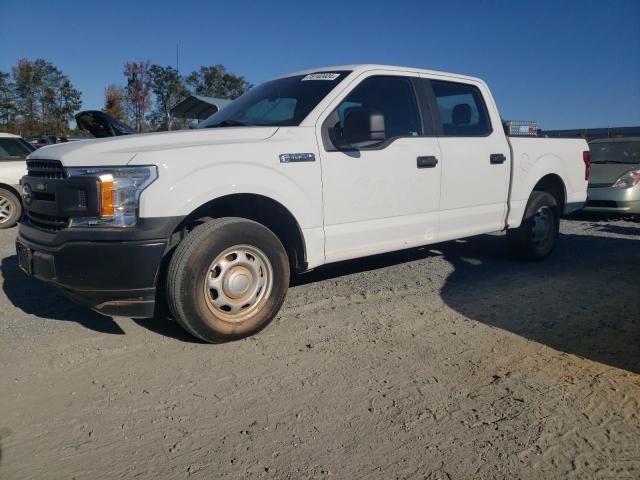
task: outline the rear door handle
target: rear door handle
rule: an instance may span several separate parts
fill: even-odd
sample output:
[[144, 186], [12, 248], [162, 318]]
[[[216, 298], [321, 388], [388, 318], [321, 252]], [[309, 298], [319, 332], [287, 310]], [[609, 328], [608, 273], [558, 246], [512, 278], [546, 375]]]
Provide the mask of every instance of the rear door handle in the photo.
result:
[[501, 164], [505, 162], [507, 157], [503, 154], [491, 154], [490, 157], [490, 163], [493, 164]]
[[421, 157], [417, 157], [417, 168], [433, 168], [437, 165], [438, 161], [438, 159], [434, 156], [419, 156]]

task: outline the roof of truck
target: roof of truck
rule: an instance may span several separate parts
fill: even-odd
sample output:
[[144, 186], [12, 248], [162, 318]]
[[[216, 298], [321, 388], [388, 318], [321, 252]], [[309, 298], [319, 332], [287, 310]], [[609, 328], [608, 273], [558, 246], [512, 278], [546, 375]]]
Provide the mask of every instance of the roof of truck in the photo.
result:
[[417, 73], [422, 73], [432, 75], [440, 75], [465, 80], [482, 81], [480, 78], [453, 73], [403, 66], [399, 66], [376, 64], [355, 64], [351, 65], [347, 65], [329, 66], [312, 69], [308, 69], [291, 73], [283, 76], [303, 75], [313, 73], [346, 70], [356, 72], [364, 72], [372, 70], [384, 70], [401, 71]]
[[4, 132], [0, 132], [0, 138], [20, 138], [20, 136]]

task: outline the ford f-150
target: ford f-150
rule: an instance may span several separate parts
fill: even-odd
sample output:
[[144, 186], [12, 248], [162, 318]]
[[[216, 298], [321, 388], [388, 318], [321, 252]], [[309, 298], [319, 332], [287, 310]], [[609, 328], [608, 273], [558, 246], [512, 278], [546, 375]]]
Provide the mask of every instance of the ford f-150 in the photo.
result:
[[[585, 140], [513, 136], [502, 121], [487, 84], [477, 78], [413, 68], [372, 65], [358, 65], [316, 69], [287, 75], [257, 86], [191, 130], [114, 137], [48, 146], [33, 152], [28, 159], [28, 173], [22, 180], [25, 215], [20, 225], [17, 246], [20, 267], [30, 275], [61, 286], [69, 296], [108, 316], [152, 317], [159, 302], [166, 302], [174, 318], [191, 334], [211, 342], [239, 338], [259, 331], [279, 312], [292, 275], [329, 263], [506, 229], [509, 247], [530, 260], [549, 256], [558, 238], [560, 216], [582, 208], [586, 199], [590, 156]], [[536, 132], [525, 125], [525, 135]]]

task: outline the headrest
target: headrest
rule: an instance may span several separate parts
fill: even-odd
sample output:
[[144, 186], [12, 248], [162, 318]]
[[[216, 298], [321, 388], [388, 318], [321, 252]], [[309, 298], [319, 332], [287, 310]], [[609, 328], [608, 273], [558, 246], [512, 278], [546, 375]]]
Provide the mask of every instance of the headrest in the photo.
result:
[[454, 126], [468, 125], [471, 120], [471, 109], [470, 105], [466, 104], [459, 104], [455, 106], [452, 112], [452, 122]]

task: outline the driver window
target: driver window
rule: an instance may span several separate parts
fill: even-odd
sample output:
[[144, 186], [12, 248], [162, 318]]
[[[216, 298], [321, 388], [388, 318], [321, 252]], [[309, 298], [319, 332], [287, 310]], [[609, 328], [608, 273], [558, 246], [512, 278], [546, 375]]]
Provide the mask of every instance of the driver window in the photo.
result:
[[405, 77], [393, 76], [373, 76], [362, 81], [343, 101], [336, 109], [339, 120], [339, 127], [343, 126], [345, 116], [351, 108], [363, 107], [380, 112], [384, 115], [385, 127], [385, 136], [387, 140], [395, 137], [408, 136], [418, 136], [422, 134], [422, 128], [416, 98], [411, 80]]

